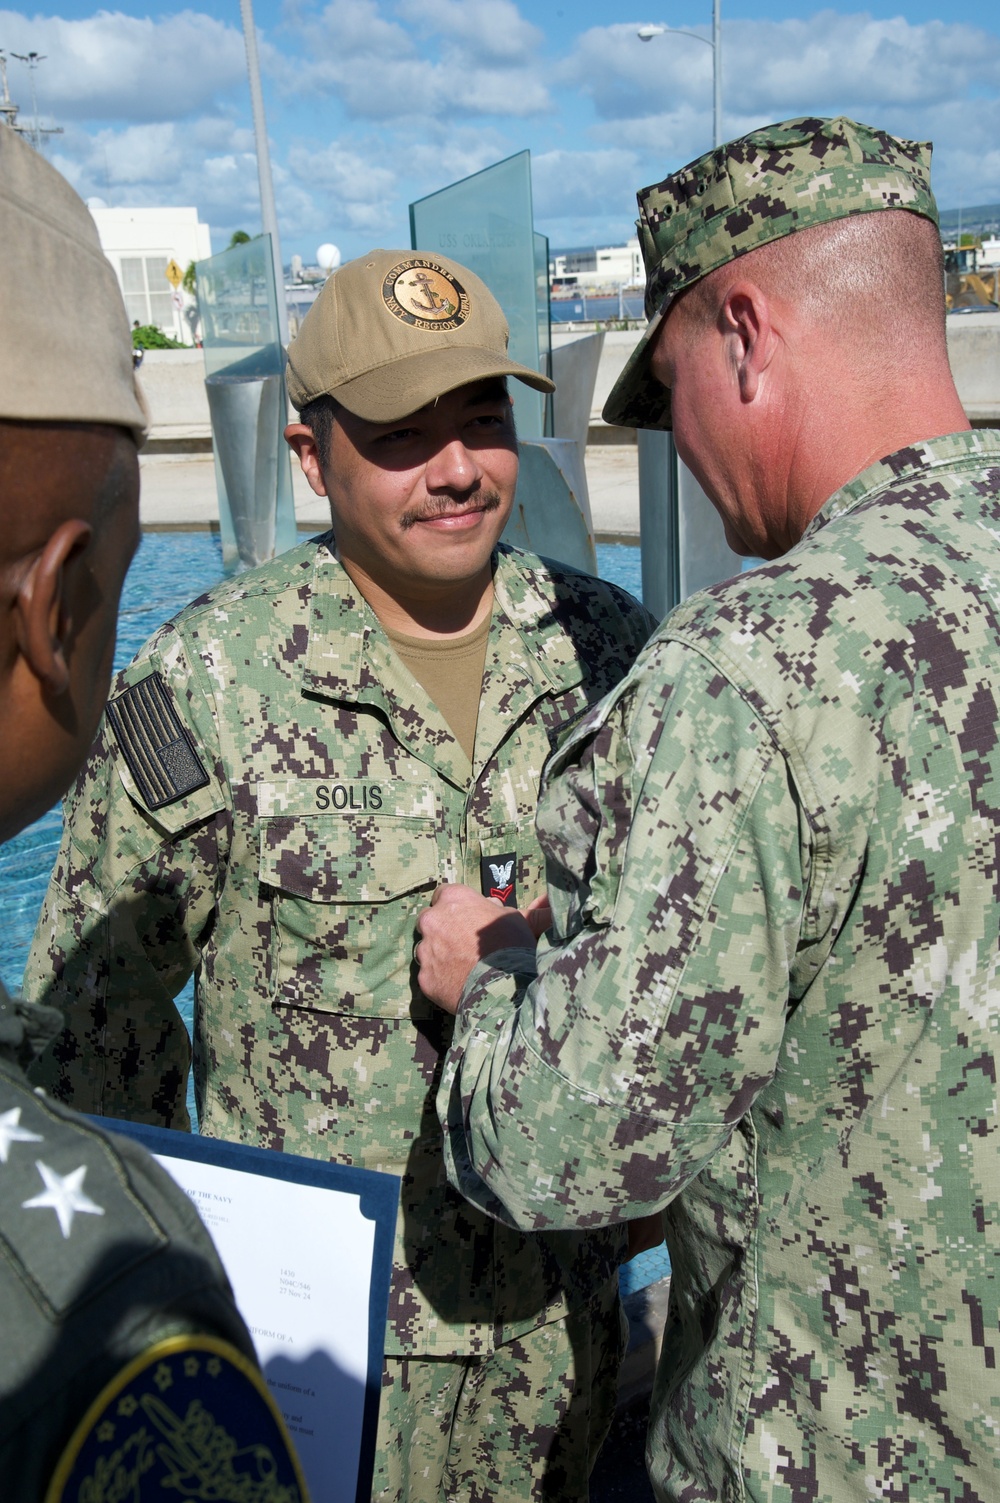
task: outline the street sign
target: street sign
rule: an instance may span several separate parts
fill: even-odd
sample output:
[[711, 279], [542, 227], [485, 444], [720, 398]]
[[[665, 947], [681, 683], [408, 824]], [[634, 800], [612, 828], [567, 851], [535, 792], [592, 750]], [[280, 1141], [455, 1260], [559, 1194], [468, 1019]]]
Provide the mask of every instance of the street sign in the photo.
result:
[[175, 289], [182, 282], [184, 274], [182, 269], [173, 258], [168, 263], [165, 270], [165, 275], [167, 279]]

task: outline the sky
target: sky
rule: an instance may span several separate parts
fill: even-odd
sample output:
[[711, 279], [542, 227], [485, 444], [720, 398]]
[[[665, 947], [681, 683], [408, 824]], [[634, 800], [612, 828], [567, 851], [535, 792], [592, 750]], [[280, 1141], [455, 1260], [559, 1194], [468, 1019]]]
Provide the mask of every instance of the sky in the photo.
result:
[[[634, 231], [635, 193], [712, 145], [712, 48], [696, 38], [666, 34], [644, 44], [635, 34], [638, 23], [657, 22], [711, 37], [711, 0], [642, 0], [600, 4], [591, 0], [254, 0], [282, 254], [313, 262], [319, 244], [334, 242], [346, 260], [376, 246], [409, 246], [408, 203], [516, 152], [531, 149], [535, 225], [555, 249], [621, 243]], [[103, 10], [84, 0], [64, 0], [49, 10], [0, 9], [0, 50], [45, 55], [35, 72], [39, 116], [64, 128], [46, 146], [47, 155], [82, 194], [113, 206], [194, 205], [211, 228], [213, 250], [224, 249], [234, 229], [259, 232], [260, 204], [239, 0], [147, 9], [136, 3]], [[722, 81], [725, 136], [803, 114], [847, 114], [904, 136], [935, 141], [933, 182], [944, 209], [1000, 202], [1000, 6], [951, 0], [944, 20], [940, 1], [817, 9], [780, 0], [722, 0]], [[9, 57], [10, 95], [31, 115], [31, 86], [26, 66]]]

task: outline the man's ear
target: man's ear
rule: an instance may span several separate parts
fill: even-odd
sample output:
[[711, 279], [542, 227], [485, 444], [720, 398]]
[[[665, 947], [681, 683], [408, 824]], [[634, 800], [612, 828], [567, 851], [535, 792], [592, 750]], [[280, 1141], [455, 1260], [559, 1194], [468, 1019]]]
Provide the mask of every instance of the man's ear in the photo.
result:
[[310, 486], [317, 495], [324, 496], [328, 495], [314, 434], [307, 425], [300, 423], [289, 423], [284, 430], [284, 438], [296, 454], [303, 472]]
[[87, 548], [92, 535], [91, 525], [81, 519], [72, 519], [61, 524], [31, 563], [19, 584], [13, 607], [16, 639], [19, 650], [33, 674], [52, 695], [61, 695], [69, 686], [67, 648], [74, 625], [68, 605], [66, 570], [73, 560]]
[[741, 398], [744, 402], [753, 402], [757, 397], [761, 379], [769, 366], [777, 347], [777, 338], [772, 322], [772, 307], [766, 295], [756, 284], [747, 281], [736, 281], [728, 290], [723, 301], [720, 317], [723, 330], [731, 336], [730, 349], [735, 363]]

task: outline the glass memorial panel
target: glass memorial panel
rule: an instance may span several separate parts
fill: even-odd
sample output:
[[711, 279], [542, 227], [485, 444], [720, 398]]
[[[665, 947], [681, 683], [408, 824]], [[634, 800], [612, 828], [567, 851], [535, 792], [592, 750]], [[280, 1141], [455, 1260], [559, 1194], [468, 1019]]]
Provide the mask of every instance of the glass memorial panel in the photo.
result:
[[280, 339], [271, 240], [267, 233], [196, 264], [197, 293], [202, 324], [207, 389], [211, 411], [224, 564], [229, 569], [249, 568], [292, 546], [297, 539], [289, 452], [282, 435], [289, 414], [284, 374], [285, 354]]
[[245, 362], [257, 374], [284, 373], [284, 353], [280, 344], [275, 285], [269, 235], [261, 235], [196, 264], [197, 292], [203, 327], [203, 341], [207, 376]]
[[[529, 151], [523, 151], [410, 205], [411, 244], [414, 250], [443, 254], [467, 266], [483, 280], [500, 303], [510, 325], [510, 358], [535, 370], [543, 370], [539, 338], [539, 320]], [[519, 382], [511, 383], [518, 434], [525, 438], [541, 438], [546, 430], [544, 396]]]

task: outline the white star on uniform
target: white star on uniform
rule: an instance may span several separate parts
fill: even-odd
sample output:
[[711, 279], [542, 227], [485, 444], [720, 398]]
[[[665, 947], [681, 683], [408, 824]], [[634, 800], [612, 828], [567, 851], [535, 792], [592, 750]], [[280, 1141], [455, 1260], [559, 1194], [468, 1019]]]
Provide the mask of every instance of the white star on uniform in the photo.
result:
[[34, 1198], [22, 1203], [22, 1208], [51, 1208], [56, 1213], [64, 1239], [69, 1237], [75, 1213], [103, 1215], [105, 1211], [88, 1198], [81, 1188], [87, 1172], [85, 1165], [64, 1176], [60, 1175], [40, 1160], [35, 1162], [46, 1188]]
[[4, 1163], [8, 1161], [10, 1147], [13, 1142], [42, 1142], [45, 1138], [20, 1126], [21, 1107], [0, 1113], [0, 1162]]

